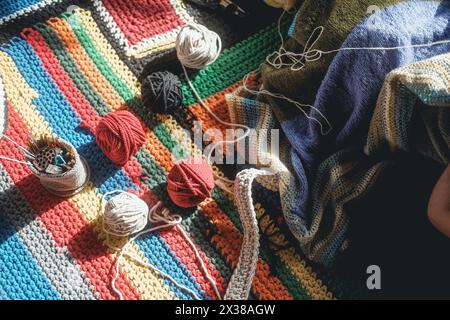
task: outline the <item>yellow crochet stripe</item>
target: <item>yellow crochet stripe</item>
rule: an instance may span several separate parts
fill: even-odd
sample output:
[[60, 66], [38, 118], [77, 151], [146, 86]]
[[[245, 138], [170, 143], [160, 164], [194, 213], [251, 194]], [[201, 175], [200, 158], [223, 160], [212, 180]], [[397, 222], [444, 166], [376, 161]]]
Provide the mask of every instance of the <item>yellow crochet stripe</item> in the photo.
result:
[[[312, 299], [317, 299], [326, 300], [333, 299], [333, 295], [311, 269], [300, 256], [296, 253], [294, 248], [290, 246], [290, 248], [278, 251], [277, 254], [281, 260], [298, 279], [308, 292]], [[261, 230], [266, 230], [267, 234], [272, 234], [270, 237], [273, 242], [279, 245], [287, 244], [285, 237], [280, 231], [269, 215], [267, 215], [259, 222]], [[255, 211], [258, 218], [261, 218], [265, 212], [265, 208], [263, 208], [261, 203], [255, 203]]]
[[[132, 282], [137, 291], [142, 294], [142, 299], [149, 300], [163, 299], [165, 300], [174, 299], [173, 295], [165, 285], [162, 278], [153, 271], [148, 268], [144, 268], [137, 264], [131, 259], [125, 257], [121, 259], [121, 266], [122, 270]], [[72, 197], [72, 201], [85, 213], [85, 217], [96, 232], [103, 243], [107, 241], [106, 237], [102, 230], [101, 220], [99, 218], [101, 206], [101, 195], [96, 192], [96, 189], [90, 181], [84, 190], [80, 193]], [[140, 257], [141, 260], [148, 263], [148, 260], [133, 241], [128, 247], [127, 251], [130, 255]], [[112, 238], [110, 244], [114, 246], [119, 246], [119, 244], [112, 241]]]
[[139, 96], [141, 91], [140, 84], [137, 78], [129, 69], [121, 59], [119, 58], [114, 49], [101, 32], [92, 17], [91, 12], [81, 9], [77, 9], [78, 18], [82, 21], [85, 30], [88, 34], [96, 47], [107, 60], [116, 73], [127, 85], [130, 90], [137, 96]]
[[[332, 293], [328, 291], [327, 287], [318, 279], [316, 274], [308, 267], [303, 259], [297, 254], [295, 252], [294, 248], [283, 250], [277, 253], [283, 263], [285, 263], [294, 275], [303, 285], [313, 299], [333, 299]], [[191, 149], [194, 155], [201, 155], [201, 151], [197, 147], [191, 140], [187, 132], [181, 128], [172, 116], [168, 115], [157, 114], [157, 120], [165, 125], [170, 132], [174, 140], [186, 150]], [[273, 232], [277, 232], [277, 239], [273, 239], [280, 245], [286, 243], [285, 237], [280, 233], [278, 228]], [[258, 218], [263, 215], [265, 210], [258, 202], [255, 207]], [[266, 216], [263, 220], [260, 226], [262, 228], [268, 228], [270, 221], [270, 217]], [[218, 173], [222, 176], [224, 175], [217, 166], [213, 166], [216, 173]], [[226, 186], [233, 190], [231, 185]]]
[[173, 48], [175, 45], [175, 40], [170, 40], [162, 41], [158, 43], [153, 47], [149, 47], [136, 50], [132, 55], [134, 57], [139, 59], [147, 56], [152, 53], [159, 52], [164, 50]]
[[[9, 100], [11, 101], [15, 109], [30, 129], [32, 134], [36, 136], [43, 134], [52, 134], [52, 131], [45, 120], [33, 107], [32, 100], [37, 97], [37, 93], [28, 85], [18, 70], [10, 57], [5, 52], [0, 52], [0, 72], [2, 76], [5, 90]], [[122, 259], [122, 269], [124, 273], [144, 299], [173, 299], [173, 295], [163, 282], [163, 279], [149, 270], [136, 266], [134, 262]], [[80, 193], [70, 199], [81, 212], [97, 233], [103, 242], [105, 240], [104, 236], [101, 232], [101, 228], [98, 216], [100, 212], [100, 196], [90, 182], [87, 187]], [[139, 256], [145, 261], [146, 259], [143, 254], [133, 242], [129, 249], [131, 254]]]

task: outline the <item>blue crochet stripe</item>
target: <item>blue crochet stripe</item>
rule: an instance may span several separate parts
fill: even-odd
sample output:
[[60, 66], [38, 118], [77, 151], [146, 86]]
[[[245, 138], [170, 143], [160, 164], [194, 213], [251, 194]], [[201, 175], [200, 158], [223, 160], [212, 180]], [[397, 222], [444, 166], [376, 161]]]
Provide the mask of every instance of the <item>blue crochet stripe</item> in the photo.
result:
[[[125, 174], [124, 170], [119, 168], [106, 157], [98, 147], [92, 135], [79, 129], [80, 119], [46, 71], [32, 48], [23, 39], [15, 38], [10, 45], [4, 48], [14, 61], [18, 69], [26, 81], [40, 96], [33, 101], [36, 108], [46, 120], [51, 128], [57, 135], [73, 144], [88, 162], [91, 169], [91, 178], [101, 194], [118, 189], [125, 190], [136, 187]], [[193, 290], [200, 297], [204, 297], [204, 292], [198, 289], [198, 285], [187, 269], [174, 258], [174, 253], [165, 246], [162, 239], [155, 233], [138, 240], [138, 245], [150, 263], [156, 266], [161, 270], [171, 275], [178, 283], [183, 284]], [[190, 295], [179, 289], [165, 278], [165, 283], [177, 298], [184, 299], [192, 298]], [[30, 68], [31, 64], [35, 67]]]
[[256, 100], [244, 98], [243, 101], [242, 105], [244, 108], [244, 117], [245, 115], [247, 125], [251, 128], [256, 128], [258, 121], [258, 117], [255, 117], [255, 113], [256, 115], [258, 111], [259, 104]]
[[15, 231], [5, 220], [1, 214], [0, 217], [0, 286], [0, 295], [10, 299], [18, 300], [54, 300], [61, 299], [58, 293], [50, 283], [39, 267], [36, 262], [27, 249], [20, 238], [16, 236]]
[[44, 0], [0, 0], [0, 18], [2, 18], [10, 15], [22, 9], [26, 8], [43, 1]]
[[289, 37], [293, 37], [295, 30], [295, 26], [298, 18], [299, 12], [297, 12], [288, 30], [288, 35]]
[[6, 291], [5, 290], [2, 286], [1, 280], [0, 282], [0, 300], [10, 300], [8, 296]]

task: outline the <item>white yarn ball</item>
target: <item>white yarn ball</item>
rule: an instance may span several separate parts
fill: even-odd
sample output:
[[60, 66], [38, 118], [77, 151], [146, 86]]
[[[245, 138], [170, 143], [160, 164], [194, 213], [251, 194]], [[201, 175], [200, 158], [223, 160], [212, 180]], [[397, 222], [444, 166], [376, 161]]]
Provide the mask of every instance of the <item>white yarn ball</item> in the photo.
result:
[[186, 67], [196, 69], [201, 69], [215, 61], [220, 54], [222, 47], [222, 43], [218, 34], [202, 25], [196, 24], [188, 24], [181, 28], [176, 40], [176, 48], [177, 56], [181, 63]]
[[106, 204], [103, 217], [103, 224], [105, 232], [117, 236], [127, 236], [143, 230], [147, 224], [148, 220], [149, 208], [145, 201], [144, 201], [135, 195], [127, 192], [122, 192], [111, 198]]

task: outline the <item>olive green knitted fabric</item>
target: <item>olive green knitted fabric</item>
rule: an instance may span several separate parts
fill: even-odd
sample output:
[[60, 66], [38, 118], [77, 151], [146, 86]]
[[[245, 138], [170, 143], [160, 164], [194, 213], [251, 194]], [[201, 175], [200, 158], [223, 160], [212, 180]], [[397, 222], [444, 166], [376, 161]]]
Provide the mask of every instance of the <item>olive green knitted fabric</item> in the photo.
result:
[[[319, 26], [324, 26], [324, 32], [313, 48], [325, 51], [339, 48], [350, 32], [358, 22], [368, 15], [368, 9], [372, 6], [383, 8], [404, 0], [305, 0], [297, 15], [293, 37], [286, 42], [286, 50], [298, 53], [303, 52], [309, 38], [315, 28]], [[266, 63], [262, 67], [262, 78], [265, 88], [270, 91], [282, 94], [301, 103], [313, 104], [320, 85], [335, 54], [324, 55], [319, 61], [309, 62], [301, 71], [294, 71], [288, 66], [276, 69]], [[280, 121], [281, 121], [299, 113], [298, 109], [286, 101], [270, 99], [275, 112]]]

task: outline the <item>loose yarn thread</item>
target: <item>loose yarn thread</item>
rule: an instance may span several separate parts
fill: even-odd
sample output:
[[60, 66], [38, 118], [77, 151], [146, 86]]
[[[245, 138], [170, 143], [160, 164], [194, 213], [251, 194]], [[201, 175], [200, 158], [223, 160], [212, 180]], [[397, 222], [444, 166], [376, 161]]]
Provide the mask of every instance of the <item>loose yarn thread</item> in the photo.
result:
[[[444, 40], [421, 44], [400, 46], [384, 47], [345, 47], [326, 51], [318, 49], [313, 49], [322, 36], [325, 29], [323, 26], [319, 26], [314, 29], [306, 42], [304, 49], [301, 53], [296, 53], [286, 50], [284, 46], [284, 38], [281, 29], [281, 22], [282, 18], [287, 11], [283, 11], [278, 20], [278, 33], [281, 40], [280, 48], [266, 57], [266, 63], [277, 69], [288, 66], [293, 71], [300, 71], [309, 63], [318, 61], [325, 55], [337, 53], [343, 51], [391, 51], [400, 49], [429, 47], [437, 45], [449, 44], [450, 40]], [[248, 76], [252, 73], [257, 72], [261, 69], [259, 68], [244, 76], [243, 86], [246, 91], [253, 94], [261, 94], [278, 99], [282, 99], [292, 104], [302, 112], [304, 116], [318, 124], [322, 135], [327, 135], [333, 128], [330, 122], [322, 112], [312, 105], [308, 104], [304, 104], [289, 98], [279, 93], [274, 93], [262, 88], [258, 92], [247, 87]], [[306, 108], [316, 111], [320, 118], [324, 119], [327, 129], [324, 129], [324, 125], [320, 120], [313, 117], [304, 109]]]
[[124, 165], [139, 149], [144, 143], [146, 139], [145, 133], [139, 120], [129, 111], [117, 111], [104, 116], [96, 128], [95, 133], [97, 143], [100, 148], [110, 160], [119, 165]]
[[[175, 279], [168, 274], [152, 265], [144, 261], [139, 257], [133, 254], [125, 252], [126, 248], [136, 239], [145, 234], [169, 227], [176, 227], [194, 251], [196, 257], [200, 262], [201, 269], [207, 279], [211, 284], [215, 293], [220, 300], [221, 298], [215, 280], [211, 277], [195, 245], [181, 226], [182, 219], [180, 215], [171, 215], [167, 208], [162, 208], [162, 202], [160, 201], [150, 209], [144, 201], [135, 195], [121, 190], [116, 190], [106, 193], [102, 196], [100, 209], [103, 216], [103, 230], [108, 238], [106, 243], [109, 248], [118, 252], [115, 267], [115, 273], [111, 282], [112, 289], [118, 296], [121, 301], [124, 298], [122, 292], [115, 286], [119, 275], [119, 269], [122, 258], [125, 256], [140, 264], [145, 267], [151, 268], [155, 272], [168, 279], [176, 286], [182, 290], [192, 295], [197, 300], [201, 300], [192, 289], [178, 283]], [[122, 237], [126, 236], [130, 237], [120, 249], [110, 243], [110, 235]], [[118, 194], [110, 199], [105, 205], [106, 196]], [[155, 226], [145, 229], [148, 222]]]
[[[209, 151], [206, 157], [207, 162], [212, 163], [210, 161], [212, 154], [217, 147], [223, 144], [236, 143], [248, 137], [250, 133], [250, 128], [246, 125], [234, 123], [230, 123], [219, 118], [202, 99], [193, 85], [191, 81], [186, 68], [201, 69], [215, 62], [221, 53], [221, 40], [218, 34], [201, 25], [195, 24], [188, 24], [181, 29], [176, 40], [176, 45], [177, 57], [181, 63], [185, 78], [190, 88], [200, 105], [219, 123], [229, 127], [240, 128], [244, 130], [244, 134], [232, 140], [222, 140], [213, 142]], [[216, 179], [215, 184], [226, 192], [232, 194], [233, 192], [226, 187], [220, 180], [225, 181], [229, 183], [233, 183], [233, 181], [223, 177], [218, 176], [215, 172], [212, 173]]]
[[182, 105], [182, 85], [180, 79], [172, 73], [168, 71], [159, 71], [153, 73], [146, 77], [142, 83], [142, 94], [144, 98], [144, 104], [149, 107], [154, 108], [158, 112], [167, 112], [179, 109]]

